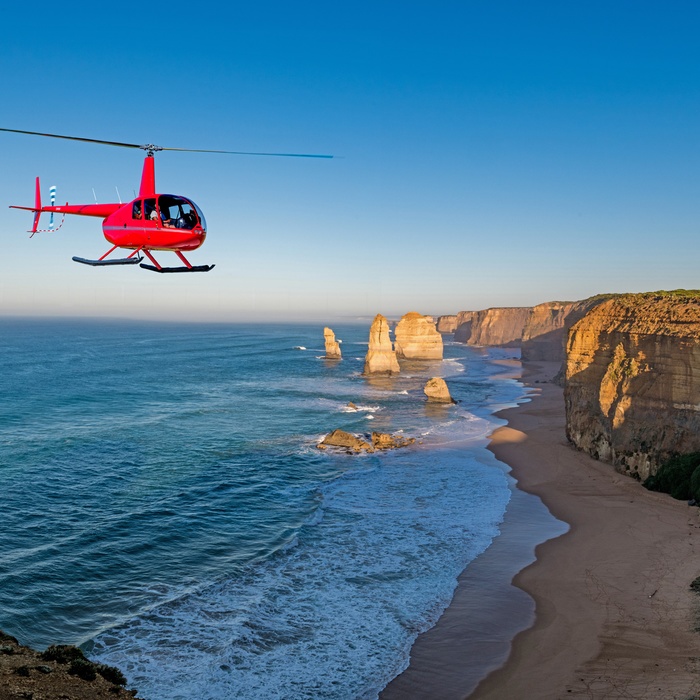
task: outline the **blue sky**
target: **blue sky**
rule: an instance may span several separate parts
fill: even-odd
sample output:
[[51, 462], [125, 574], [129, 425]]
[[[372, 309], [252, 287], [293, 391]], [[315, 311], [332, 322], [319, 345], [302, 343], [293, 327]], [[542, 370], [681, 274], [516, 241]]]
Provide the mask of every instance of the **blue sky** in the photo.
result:
[[416, 311], [435, 314], [583, 297], [602, 292], [699, 287], [700, 236], [699, 169], [700, 44], [697, 40], [700, 6], [694, 2], [463, 2], [233, 3], [224, 8], [203, 3], [15, 4], [4, 11], [0, 60], [5, 96], [0, 105], [0, 127], [187, 148], [335, 154], [334, 160], [281, 159], [199, 154], [159, 153], [156, 162], [158, 190], [191, 196], [205, 212], [210, 232], [205, 245], [189, 257], [194, 264], [217, 264], [209, 274], [158, 275], [132, 267], [101, 269], [76, 265], [70, 256], [99, 257], [108, 248], [98, 219], [69, 217], [60, 232], [27, 238], [31, 215], [7, 208], [8, 204], [32, 204], [34, 178], [41, 175], [45, 198], [50, 184], [57, 184], [59, 202], [111, 201], [132, 198], [141, 176], [140, 151], [0, 133], [0, 233], [3, 243], [0, 279], [0, 314], [107, 316], [199, 320], [332, 320]]

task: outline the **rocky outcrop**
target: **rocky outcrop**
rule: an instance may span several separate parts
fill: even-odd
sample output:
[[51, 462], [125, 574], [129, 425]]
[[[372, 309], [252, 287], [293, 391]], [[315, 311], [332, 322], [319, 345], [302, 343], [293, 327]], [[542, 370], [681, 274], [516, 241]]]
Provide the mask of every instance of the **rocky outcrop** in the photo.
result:
[[78, 647], [63, 645], [52, 645], [42, 653], [20, 644], [16, 638], [0, 631], [0, 698], [29, 698], [48, 700], [62, 698], [74, 700], [107, 700], [112, 698], [135, 699], [138, 691], [125, 689], [126, 679], [117, 667], [91, 662]]
[[342, 356], [339, 343], [336, 339], [333, 331], [329, 328], [325, 326], [324, 330], [325, 352], [325, 359], [341, 359]]
[[599, 303], [570, 329], [567, 345], [565, 400], [567, 437], [573, 444], [597, 458], [612, 463], [618, 471], [644, 479], [655, 472], [659, 465], [673, 455], [700, 451], [700, 292], [655, 293], [619, 296]]
[[371, 437], [371, 443], [361, 438], [340, 429], [336, 429], [327, 435], [321, 442], [316, 445], [318, 449], [324, 450], [330, 447], [341, 449], [349, 453], [357, 453], [366, 452], [371, 453], [377, 450], [382, 450], [395, 449], [411, 445], [416, 442], [415, 438], [408, 438], [398, 435], [392, 435], [388, 433], [372, 432]]
[[441, 360], [443, 356], [443, 343], [441, 334], [436, 330], [435, 325], [431, 317], [427, 317], [415, 312], [409, 312], [402, 317], [395, 329], [395, 352], [397, 358], [415, 360]]
[[366, 441], [340, 429], [336, 429], [327, 435], [317, 446], [320, 449], [325, 449], [328, 447], [342, 448], [349, 451], [358, 453], [364, 451], [373, 452], [372, 445]]
[[382, 450], [395, 449], [409, 446], [416, 443], [416, 439], [412, 437], [408, 438], [398, 435], [393, 435], [386, 433], [376, 432], [372, 432], [371, 438], [372, 440], [372, 444], [375, 450]]
[[438, 317], [437, 321], [436, 326], [437, 331], [441, 333], [454, 333], [456, 329], [457, 325], [457, 315], [444, 315]]
[[455, 403], [451, 396], [446, 383], [443, 378], [435, 377], [427, 381], [423, 391], [427, 397], [429, 402], [444, 403]]
[[363, 374], [368, 375], [390, 375], [400, 373], [400, 368], [389, 333], [389, 325], [387, 320], [382, 314], [377, 314], [370, 328], [368, 351], [366, 355]]
[[531, 307], [504, 307], [500, 308], [491, 308], [473, 313], [470, 338], [466, 342], [471, 345], [488, 346], [515, 347], [520, 345], [524, 329], [530, 315]]

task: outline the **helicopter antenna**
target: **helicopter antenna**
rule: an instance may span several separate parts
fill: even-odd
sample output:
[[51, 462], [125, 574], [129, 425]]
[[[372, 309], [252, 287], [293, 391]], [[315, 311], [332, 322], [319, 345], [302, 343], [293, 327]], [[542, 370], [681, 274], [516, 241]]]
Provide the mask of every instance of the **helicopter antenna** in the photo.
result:
[[115, 146], [141, 149], [147, 151], [147, 156], [152, 157], [156, 151], [171, 151], [228, 154], [237, 155], [284, 157], [315, 158], [330, 159], [335, 157], [332, 155], [289, 153], [276, 153], [218, 150], [196, 149], [165, 147], [149, 144], [137, 144], [80, 137], [62, 135], [22, 130], [10, 129], [0, 127], [0, 131], [23, 134], [34, 135], [71, 140], [92, 143]]
[[117, 186], [115, 184], [115, 189], [117, 193], [119, 203], [122, 204], [122, 202], [119, 191]]
[[96, 189], [92, 188], [93, 195], [96, 205], [98, 202], [96, 195], [95, 190]]

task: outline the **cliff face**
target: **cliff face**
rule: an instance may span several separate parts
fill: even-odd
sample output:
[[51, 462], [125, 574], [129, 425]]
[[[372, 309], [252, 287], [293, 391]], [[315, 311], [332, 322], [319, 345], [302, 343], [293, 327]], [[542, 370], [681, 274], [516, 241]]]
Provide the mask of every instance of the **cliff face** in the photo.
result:
[[601, 295], [576, 302], [548, 302], [532, 307], [531, 312], [523, 330], [521, 358], [525, 361], [549, 361], [564, 362], [566, 355], [566, 341], [569, 329], [594, 307], [613, 295]]
[[437, 331], [441, 333], [454, 333], [457, 326], [457, 315], [444, 315], [438, 317], [437, 321], [436, 326]]
[[523, 332], [530, 315], [531, 307], [505, 307], [501, 308], [492, 308], [472, 313], [471, 334], [467, 341], [471, 345], [496, 346], [516, 347], [520, 345]]
[[700, 451], [700, 293], [668, 293], [625, 295], [600, 303], [573, 326], [568, 334], [565, 396], [567, 436], [576, 446], [597, 458], [614, 464], [617, 470], [644, 479], [672, 455]]
[[476, 312], [470, 311], [461, 311], [456, 316], [454, 335], [454, 341], [467, 343], [471, 337], [473, 319]]
[[443, 358], [443, 344], [442, 337], [436, 329], [432, 318], [424, 316], [416, 312], [409, 312], [402, 317], [395, 329], [395, 342], [394, 346], [397, 358], [425, 360], [439, 360]]

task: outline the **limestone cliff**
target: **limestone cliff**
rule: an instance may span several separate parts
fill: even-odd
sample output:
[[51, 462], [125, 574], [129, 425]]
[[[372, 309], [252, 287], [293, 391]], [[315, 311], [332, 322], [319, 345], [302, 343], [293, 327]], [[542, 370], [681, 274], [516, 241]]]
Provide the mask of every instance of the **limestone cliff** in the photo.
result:
[[336, 339], [333, 331], [329, 327], [324, 327], [325, 354], [325, 359], [341, 359], [342, 356], [339, 343]]
[[700, 292], [677, 292], [621, 295], [598, 304], [570, 329], [567, 346], [565, 401], [567, 436], [576, 446], [597, 458], [614, 464], [617, 470], [644, 479], [655, 472], [659, 465], [672, 455], [700, 451]]
[[474, 312], [471, 325], [471, 334], [467, 342], [471, 345], [516, 347], [520, 345], [523, 332], [530, 315], [531, 307], [504, 307], [502, 308], [490, 308], [482, 311]]
[[437, 331], [441, 333], [454, 333], [456, 329], [457, 325], [457, 315], [444, 315], [438, 317], [437, 321], [436, 326]]
[[365, 360], [364, 375], [377, 374], [398, 374], [400, 369], [389, 333], [389, 325], [387, 320], [382, 314], [377, 314], [370, 328], [368, 350]]
[[457, 314], [456, 318], [454, 336], [454, 341], [466, 343], [470, 340], [471, 336], [473, 320], [476, 312], [470, 311], [462, 311]]
[[566, 354], [566, 340], [569, 329], [596, 305], [612, 297], [614, 295], [598, 295], [581, 301], [573, 302], [548, 302], [532, 307], [530, 315], [523, 330], [521, 356], [524, 361], [549, 361], [564, 362]]
[[416, 312], [409, 312], [402, 317], [395, 329], [395, 351], [397, 358], [416, 360], [441, 360], [443, 356], [443, 343], [441, 334], [437, 331], [432, 318], [424, 316]]

